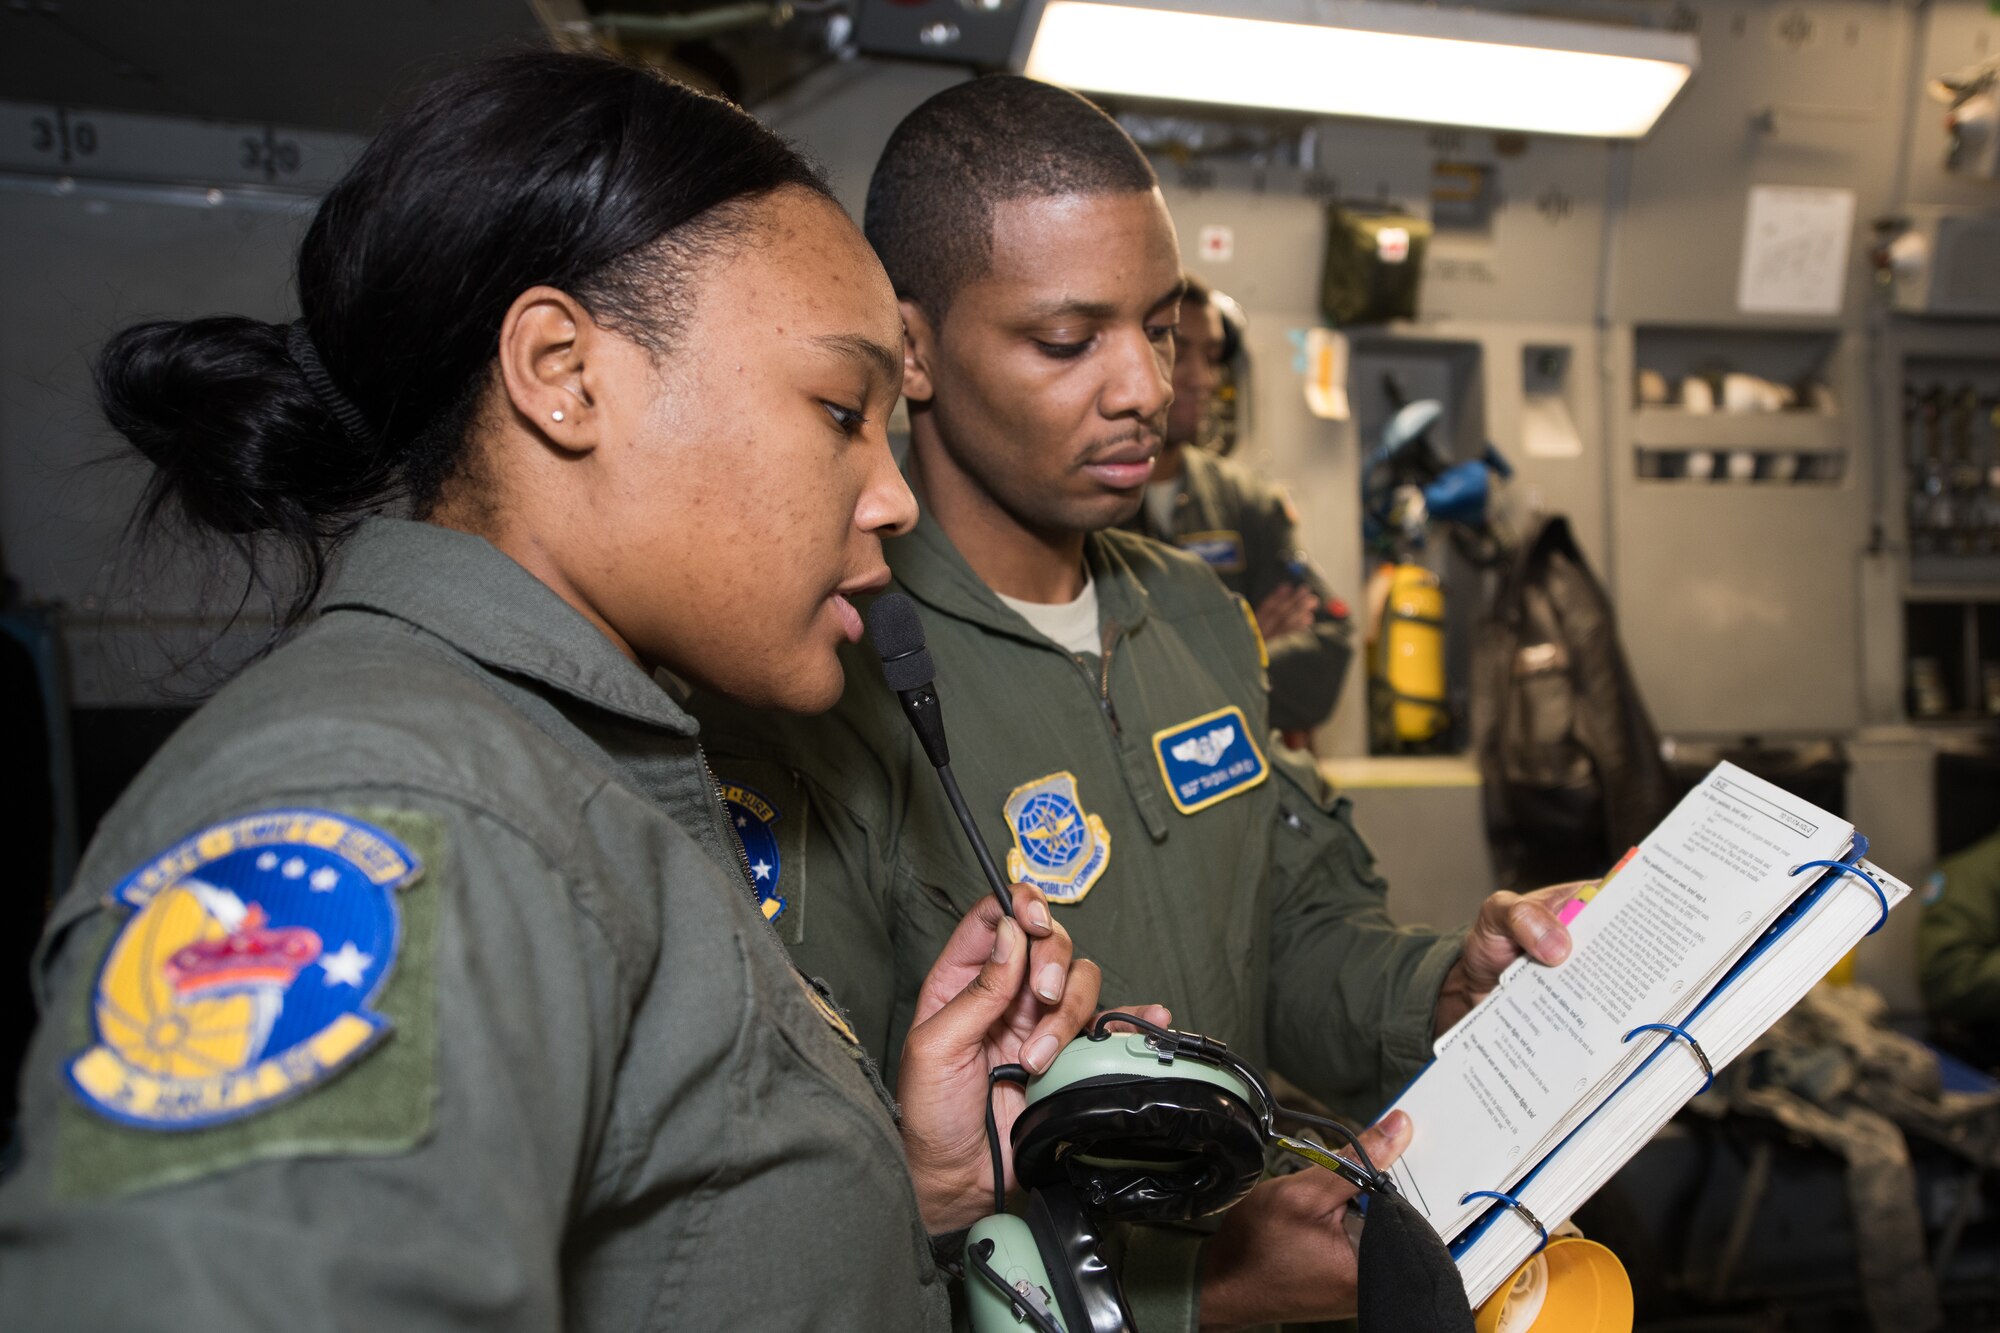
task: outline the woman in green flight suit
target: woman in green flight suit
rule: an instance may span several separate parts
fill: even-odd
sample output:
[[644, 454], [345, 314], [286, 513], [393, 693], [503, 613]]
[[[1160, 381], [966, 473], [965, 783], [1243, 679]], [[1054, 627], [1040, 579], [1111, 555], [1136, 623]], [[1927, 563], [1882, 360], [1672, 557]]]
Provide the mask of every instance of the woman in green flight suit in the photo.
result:
[[[793, 970], [695, 735], [657, 670], [760, 706], [816, 710], [839, 695], [838, 644], [860, 637], [851, 597], [886, 581], [879, 540], [915, 518], [882, 429], [900, 385], [898, 310], [880, 266], [811, 168], [743, 112], [635, 69], [586, 57], [533, 53], [473, 67], [437, 82], [387, 125], [320, 207], [298, 255], [299, 323], [220, 318], [138, 325], [113, 338], [99, 366], [106, 415], [155, 467], [143, 512], [235, 541], [260, 580], [299, 574], [290, 640], [239, 676], [175, 736], [108, 817], [48, 927], [33, 979], [45, 1015], [24, 1075], [19, 1163], [0, 1187], [0, 1289], [20, 1326], [48, 1329], [926, 1327], [949, 1318], [929, 1238], [969, 1224], [991, 1193], [981, 1128], [988, 1066], [1017, 1059], [1031, 1037], [1075, 1034], [1098, 984], [1031, 890], [1018, 897], [1020, 926], [987, 907], [967, 918], [940, 959], [901, 1065], [901, 1120], [831, 1000]], [[1022, 987], [1031, 966], [1062, 965], [1054, 998]]]

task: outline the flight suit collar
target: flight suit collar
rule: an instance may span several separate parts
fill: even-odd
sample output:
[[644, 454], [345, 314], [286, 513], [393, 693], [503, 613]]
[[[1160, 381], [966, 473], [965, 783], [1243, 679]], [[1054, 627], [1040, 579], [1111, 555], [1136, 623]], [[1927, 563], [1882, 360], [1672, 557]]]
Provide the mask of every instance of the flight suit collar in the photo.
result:
[[424, 522], [377, 517], [364, 521], [347, 544], [340, 568], [321, 601], [320, 610], [356, 609], [395, 617], [434, 635], [488, 667], [528, 678], [612, 713], [681, 735], [694, 736], [698, 725], [645, 670], [621, 653], [605, 635], [541, 581], [482, 537]]
[[[1002, 602], [996, 593], [977, 575], [928, 511], [922, 511], [911, 533], [885, 542], [885, 557], [897, 582], [919, 601], [936, 611], [1027, 643], [1063, 651]], [[1085, 560], [1093, 578], [1099, 602], [1101, 624], [1128, 634], [1150, 615], [1150, 597], [1123, 557], [1099, 532], [1085, 537]]]

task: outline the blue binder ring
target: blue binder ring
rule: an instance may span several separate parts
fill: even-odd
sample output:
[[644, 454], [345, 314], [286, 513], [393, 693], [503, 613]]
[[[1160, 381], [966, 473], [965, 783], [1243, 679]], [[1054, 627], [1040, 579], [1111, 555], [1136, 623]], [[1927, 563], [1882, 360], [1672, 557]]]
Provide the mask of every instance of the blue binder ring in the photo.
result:
[[1809, 869], [1822, 867], [1837, 870], [1858, 878], [1872, 890], [1877, 898], [1881, 911], [1877, 922], [1867, 933], [1871, 936], [1885, 924], [1890, 910], [1885, 891], [1871, 875], [1857, 866], [1847, 862], [1831, 860], [1813, 860], [1795, 867], [1789, 872], [1793, 877]]
[[1461, 1196], [1460, 1203], [1464, 1204], [1475, 1198], [1489, 1198], [1505, 1204], [1520, 1215], [1540, 1233], [1541, 1240], [1531, 1255], [1540, 1253], [1547, 1245], [1550, 1236], [1546, 1227], [1516, 1196], [1496, 1191], [1486, 1190], [1475, 1190]]
[[1696, 1095], [1707, 1091], [1714, 1081], [1714, 1066], [1696, 1038], [1683, 1027], [1666, 1023], [1656, 1022], [1641, 1025], [1628, 1032], [1622, 1039], [1626, 1044], [1643, 1032], [1654, 1031], [1666, 1033], [1683, 1040], [1694, 1053], [1706, 1076], [1703, 1086]]

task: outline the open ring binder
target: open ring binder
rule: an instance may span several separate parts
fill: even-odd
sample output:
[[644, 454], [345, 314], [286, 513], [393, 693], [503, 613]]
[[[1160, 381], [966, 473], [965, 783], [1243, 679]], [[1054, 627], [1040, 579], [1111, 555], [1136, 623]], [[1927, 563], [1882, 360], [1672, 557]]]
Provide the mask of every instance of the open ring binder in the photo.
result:
[[1548, 1230], [1535, 1214], [1513, 1195], [1493, 1190], [1475, 1190], [1464, 1194], [1460, 1200], [1461, 1205], [1475, 1198], [1490, 1198], [1505, 1204], [1520, 1215], [1540, 1233], [1541, 1240], [1533, 1253], [1538, 1253], [1547, 1245], [1549, 1238]]
[[1662, 1022], [1655, 1022], [1640, 1025], [1624, 1035], [1621, 1041], [1628, 1043], [1642, 1032], [1655, 1031], [1669, 1034], [1682, 1040], [1690, 1047], [1703, 1068], [1706, 1078], [1700, 1092], [1706, 1092], [1712, 1085], [1715, 1071], [1712, 1063], [1697, 1039], [1684, 1027]]
[[[1869, 873], [1858, 866], [1845, 861], [1827, 860], [1813, 860], [1792, 868], [1790, 874], [1795, 876], [1809, 869], [1822, 867], [1837, 870], [1856, 877], [1866, 884], [1876, 894], [1881, 910], [1877, 923], [1867, 932], [1870, 936], [1880, 929], [1888, 918], [1889, 906], [1887, 895], [1881, 886]], [[1855, 856], [1865, 854], [1865, 842], [1855, 854]]]

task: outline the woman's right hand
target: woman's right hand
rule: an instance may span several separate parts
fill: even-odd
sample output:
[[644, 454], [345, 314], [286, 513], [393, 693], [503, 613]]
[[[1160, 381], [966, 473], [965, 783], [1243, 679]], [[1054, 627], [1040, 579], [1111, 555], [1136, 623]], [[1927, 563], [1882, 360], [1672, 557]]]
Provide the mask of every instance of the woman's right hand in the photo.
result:
[[[985, 1122], [991, 1068], [1018, 1063], [1039, 1074], [1095, 1012], [1101, 978], [1095, 963], [1074, 958], [1069, 934], [1053, 920], [1044, 897], [1030, 885], [1013, 885], [1014, 918], [1007, 918], [990, 894], [962, 919], [924, 981], [900, 1061], [897, 1091], [903, 1110], [902, 1136], [921, 1211], [933, 1235], [970, 1225], [993, 1210], [994, 1186]], [[1009, 1085], [992, 1090], [1003, 1155], [1011, 1157], [1009, 1130], [1024, 1101], [1020, 1089]]]

